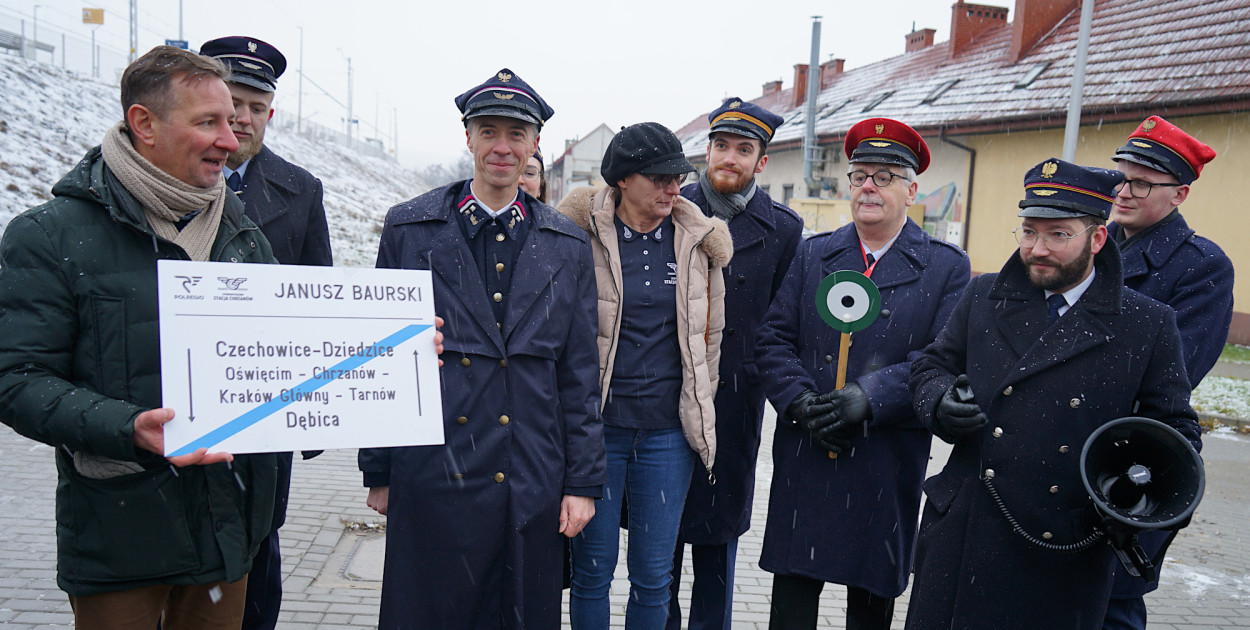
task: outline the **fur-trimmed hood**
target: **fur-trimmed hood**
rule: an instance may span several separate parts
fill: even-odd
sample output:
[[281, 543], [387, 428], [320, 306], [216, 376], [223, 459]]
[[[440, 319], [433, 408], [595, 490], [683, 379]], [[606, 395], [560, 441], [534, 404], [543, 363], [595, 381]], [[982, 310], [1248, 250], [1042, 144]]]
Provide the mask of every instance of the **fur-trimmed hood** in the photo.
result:
[[[733, 248], [732, 239], [727, 225], [722, 219], [705, 216], [696, 205], [683, 197], [675, 198], [672, 215], [674, 222], [691, 231], [696, 231], [700, 225], [709, 225], [713, 231], [701, 242], [700, 247], [708, 257], [710, 265], [715, 268], [724, 268], [733, 256]], [[594, 209], [602, 205], [607, 196], [611, 194], [611, 189], [607, 187], [587, 187], [574, 188], [557, 206], [558, 210], [588, 232], [591, 232], [591, 215]]]

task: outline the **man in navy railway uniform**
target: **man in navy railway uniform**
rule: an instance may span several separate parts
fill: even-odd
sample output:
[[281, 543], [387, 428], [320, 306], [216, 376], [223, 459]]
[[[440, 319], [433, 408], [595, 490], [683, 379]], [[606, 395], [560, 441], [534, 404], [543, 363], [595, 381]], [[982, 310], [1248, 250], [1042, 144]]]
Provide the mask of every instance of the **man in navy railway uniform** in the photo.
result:
[[708, 117], [710, 123], [706, 170], [698, 182], [684, 187], [682, 195], [699, 206], [705, 214], [726, 220], [734, 243], [734, 258], [724, 269], [726, 323], [721, 344], [721, 376], [716, 398], [717, 459], [713, 468], [714, 485], [702, 471], [693, 475], [682, 519], [679, 540], [674, 559], [668, 629], [678, 630], [681, 619], [679, 594], [684, 545], [690, 543], [694, 574], [688, 626], [691, 630], [730, 629], [737, 539], [749, 528], [765, 398], [754, 356], [757, 332], [770, 303], [779, 288], [801, 237], [802, 221], [791, 209], [773, 200], [754, 180], [767, 164], [767, 145], [784, 118], [737, 97], [728, 99]]
[[[761, 329], [756, 363], [767, 394], [778, 413], [773, 453], [774, 473], [760, 567], [774, 573], [770, 628], [815, 629], [820, 595], [826, 582], [845, 584], [848, 590], [847, 628], [889, 628], [895, 599], [906, 588], [931, 436], [914, 414], [907, 388], [910, 361], [940, 332], [970, 278], [967, 254], [955, 246], [933, 238], [905, 215], [918, 190], [917, 176], [930, 164], [928, 145], [913, 128], [892, 119], [874, 118], [855, 124], [846, 135], [853, 224], [812, 238], [801, 244]], [[844, 389], [836, 390], [840, 333], [823, 322], [816, 307], [819, 283], [838, 269], [868, 274], [880, 290], [882, 307], [877, 321], [852, 336]]]
[[596, 285], [587, 232], [559, 213], [518, 188], [520, 177], [537, 144], [541, 125], [554, 113], [537, 92], [511, 70], [505, 69], [456, 98], [474, 161], [474, 179], [452, 183], [394, 207], [388, 212], [379, 247], [377, 267], [432, 270], [437, 313], [445, 320], [442, 378], [445, 445], [361, 450], [359, 458], [370, 506], [389, 517], [379, 626], [383, 628], [559, 628], [564, 537], [574, 537], [591, 517], [607, 473], [599, 408]]
[[[1126, 178], [1114, 197], [1108, 234], [1121, 249], [1126, 286], [1172, 307], [1181, 339], [1183, 361], [1191, 387], [1196, 387], [1217, 361], [1227, 339], [1233, 310], [1234, 271], [1231, 261], [1215, 243], [1194, 233], [1179, 211], [1204, 165], [1216, 157], [1215, 151], [1175, 125], [1155, 115], [1143, 121], [1112, 158]], [[1143, 595], [1157, 588], [1158, 583], [1131, 576], [1118, 566], [1104, 627], [1108, 630], [1145, 630], [1147, 613]], [[1152, 557], [1169, 535], [1165, 531], [1142, 534], [1143, 549]]]
[[[244, 213], [260, 226], [280, 264], [331, 266], [332, 260], [321, 182], [307, 171], [286, 161], [263, 145], [266, 127], [274, 112], [272, 106], [277, 80], [285, 70], [286, 58], [273, 46], [255, 38], [231, 36], [205, 42], [199, 51], [226, 64], [232, 72], [228, 83], [235, 111], [231, 129], [240, 147], [228, 156], [223, 172], [228, 185], [244, 203]], [[282, 598], [281, 557], [278, 530], [285, 523], [293, 454], [281, 452], [278, 456], [278, 487], [271, 534], [261, 545], [249, 578], [242, 630], [272, 630], [276, 625]], [[306, 458], [317, 454], [311, 451], [304, 453]]]
[[916, 544], [915, 572], [906, 625], [907, 630], [1028, 628], [1094, 630], [1102, 627], [1116, 562], [1111, 548], [1089, 525], [1092, 506], [1081, 479], [1080, 458], [1086, 439], [1103, 424], [1128, 415], [1162, 420], [1195, 444], [1201, 431], [1189, 403], [1189, 390], [1173, 310], [1124, 286], [1120, 252], [1104, 226], [1123, 173], [1050, 159], [1035, 166], [1025, 177], [1025, 199], [1020, 203], [1022, 223], [1014, 232], [1020, 246], [999, 272], [975, 277], [939, 336], [912, 365], [910, 384], [917, 416], [940, 438], [955, 445], [943, 470], [923, 484], [927, 500]]

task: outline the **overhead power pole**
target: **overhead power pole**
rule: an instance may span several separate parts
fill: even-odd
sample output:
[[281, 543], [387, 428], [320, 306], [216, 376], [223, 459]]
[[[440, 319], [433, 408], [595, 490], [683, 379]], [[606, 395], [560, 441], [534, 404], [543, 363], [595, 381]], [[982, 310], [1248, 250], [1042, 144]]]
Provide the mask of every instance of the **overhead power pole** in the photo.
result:
[[130, 49], [128, 62], [133, 63], [137, 58], [138, 36], [137, 11], [137, 0], [130, 0], [129, 8], [130, 18]]

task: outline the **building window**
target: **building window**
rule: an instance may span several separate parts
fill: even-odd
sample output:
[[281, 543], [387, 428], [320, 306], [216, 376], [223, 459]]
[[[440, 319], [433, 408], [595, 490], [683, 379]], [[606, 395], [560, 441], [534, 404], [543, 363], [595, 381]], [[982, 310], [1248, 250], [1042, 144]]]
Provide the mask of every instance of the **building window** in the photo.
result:
[[944, 94], [952, 87], [961, 80], [957, 78], [945, 81], [933, 89], [925, 98], [921, 100], [921, 104], [932, 104]]
[[848, 104], [850, 103], [852, 99], [847, 99], [840, 104], [830, 104], [825, 107], [818, 116], [818, 120], [822, 120], [830, 116], [844, 108]]
[[793, 196], [794, 186], [791, 184], [787, 184], [783, 186], [783, 205], [788, 205]]
[[895, 90], [889, 90], [879, 95], [875, 98], [866, 106], [861, 111], [862, 114], [870, 111], [894, 94]]
[[1029, 87], [1049, 66], [1051, 62], [1042, 62], [1032, 67], [1021, 80], [1016, 83], [1014, 87], [1016, 89], [1021, 89]]

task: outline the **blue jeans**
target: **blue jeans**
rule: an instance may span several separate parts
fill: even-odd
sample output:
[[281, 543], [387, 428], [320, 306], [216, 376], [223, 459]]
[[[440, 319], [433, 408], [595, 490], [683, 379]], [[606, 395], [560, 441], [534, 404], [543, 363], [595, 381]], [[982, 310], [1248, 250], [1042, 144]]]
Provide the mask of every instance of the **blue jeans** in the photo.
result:
[[603, 630], [609, 626], [609, 591], [619, 553], [619, 530], [622, 499], [627, 503], [629, 528], [627, 559], [630, 587], [625, 626], [627, 630], [663, 628], [668, 610], [672, 563], [683, 507], [697, 456], [687, 443], [681, 429], [659, 430], [636, 430], [604, 426], [604, 437], [607, 455], [608, 482], [603, 489], [604, 497], [596, 501], [594, 517], [571, 543], [573, 570], [570, 600], [570, 619], [573, 630]]

